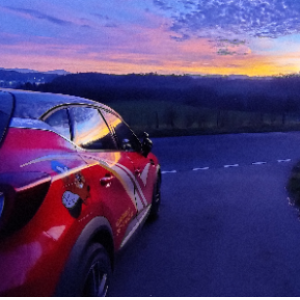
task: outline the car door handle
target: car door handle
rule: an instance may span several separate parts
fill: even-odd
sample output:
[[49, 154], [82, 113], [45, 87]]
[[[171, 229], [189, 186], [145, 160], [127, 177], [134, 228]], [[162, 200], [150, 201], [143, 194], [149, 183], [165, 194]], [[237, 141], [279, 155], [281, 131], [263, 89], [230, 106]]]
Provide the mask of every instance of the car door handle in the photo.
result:
[[109, 187], [111, 186], [112, 179], [114, 178], [111, 174], [107, 174], [106, 176], [100, 179], [100, 182], [102, 186]]

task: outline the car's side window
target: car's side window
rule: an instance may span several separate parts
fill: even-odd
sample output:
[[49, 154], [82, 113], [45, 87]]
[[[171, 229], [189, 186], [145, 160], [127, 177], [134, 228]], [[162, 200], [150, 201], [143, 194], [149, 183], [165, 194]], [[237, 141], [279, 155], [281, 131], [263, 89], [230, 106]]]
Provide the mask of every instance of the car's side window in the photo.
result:
[[74, 106], [69, 108], [71, 118], [73, 127], [73, 140], [75, 143], [83, 148], [88, 149], [100, 150], [102, 149], [111, 150], [115, 150], [116, 148], [113, 138], [109, 129], [98, 110], [98, 109], [91, 107], [78, 106]]
[[60, 109], [52, 114], [44, 120], [47, 124], [48, 124], [57, 132], [63, 136], [69, 139], [71, 139], [71, 135], [69, 119], [68, 113], [66, 109]]
[[104, 110], [101, 110], [101, 112], [111, 128], [114, 130], [117, 140], [118, 147], [120, 150], [135, 151], [140, 152], [141, 150], [141, 144], [139, 140], [130, 128], [119, 118], [115, 115], [111, 113]]

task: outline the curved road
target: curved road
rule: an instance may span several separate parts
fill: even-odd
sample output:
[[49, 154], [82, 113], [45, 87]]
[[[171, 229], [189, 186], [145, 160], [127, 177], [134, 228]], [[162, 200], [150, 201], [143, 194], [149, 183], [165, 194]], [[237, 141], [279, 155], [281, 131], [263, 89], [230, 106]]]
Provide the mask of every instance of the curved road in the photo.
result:
[[135, 241], [117, 258], [110, 296], [300, 296], [300, 223], [297, 210], [289, 204], [285, 188], [293, 166], [300, 160], [300, 133], [271, 133], [181, 137], [154, 139], [154, 152], [159, 157], [163, 172], [161, 216], [155, 222], [147, 223]]

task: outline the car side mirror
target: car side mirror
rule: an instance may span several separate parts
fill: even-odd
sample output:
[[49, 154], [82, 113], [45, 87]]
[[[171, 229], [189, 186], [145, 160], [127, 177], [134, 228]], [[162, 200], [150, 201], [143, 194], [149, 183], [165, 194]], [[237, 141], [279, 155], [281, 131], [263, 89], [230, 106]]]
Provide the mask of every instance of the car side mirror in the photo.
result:
[[149, 137], [149, 134], [145, 132], [144, 132], [143, 136], [142, 147], [142, 152], [143, 156], [147, 157], [150, 152], [152, 148], [153, 143], [152, 142]]
[[122, 140], [122, 149], [126, 151], [132, 150], [130, 149], [132, 148], [129, 140], [125, 138], [125, 139]]

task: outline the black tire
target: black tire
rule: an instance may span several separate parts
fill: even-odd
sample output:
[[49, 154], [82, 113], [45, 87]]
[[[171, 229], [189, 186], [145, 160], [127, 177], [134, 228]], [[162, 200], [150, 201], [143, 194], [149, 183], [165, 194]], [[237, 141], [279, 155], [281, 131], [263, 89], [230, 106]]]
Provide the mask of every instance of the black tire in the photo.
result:
[[150, 220], [154, 220], [158, 218], [160, 209], [161, 197], [161, 177], [159, 174], [154, 188], [154, 190], [152, 200], [152, 206], [150, 212], [149, 218]]
[[93, 297], [106, 296], [108, 292], [112, 271], [110, 258], [107, 252], [103, 246], [95, 243], [87, 247], [77, 261], [73, 266], [72, 270], [64, 274], [64, 278], [60, 284], [56, 296], [78, 296]]
[[85, 265], [83, 272], [83, 284], [81, 292], [81, 296], [88, 297], [102, 297], [107, 295], [110, 281], [111, 277], [111, 265], [109, 256], [104, 248], [99, 244], [93, 244], [88, 250], [82, 262], [83, 265]]

